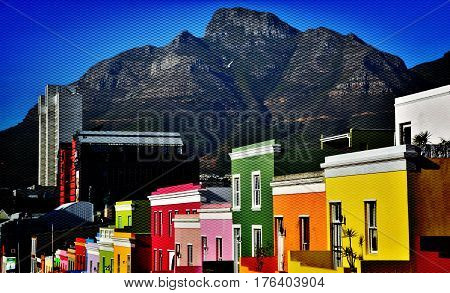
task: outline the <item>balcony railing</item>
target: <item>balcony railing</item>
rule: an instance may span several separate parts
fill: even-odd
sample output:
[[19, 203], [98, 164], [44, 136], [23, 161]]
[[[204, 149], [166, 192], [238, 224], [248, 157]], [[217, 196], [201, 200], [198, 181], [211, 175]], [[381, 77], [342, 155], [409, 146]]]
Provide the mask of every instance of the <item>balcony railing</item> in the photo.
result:
[[450, 158], [450, 145], [446, 144], [425, 144], [427, 145], [420, 146], [422, 156], [430, 158]]

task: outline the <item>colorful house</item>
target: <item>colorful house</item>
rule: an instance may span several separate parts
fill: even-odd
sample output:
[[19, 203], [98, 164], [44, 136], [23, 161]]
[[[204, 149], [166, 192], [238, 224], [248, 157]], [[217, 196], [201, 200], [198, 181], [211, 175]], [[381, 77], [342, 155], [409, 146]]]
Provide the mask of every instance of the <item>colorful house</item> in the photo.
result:
[[173, 272], [175, 255], [175, 237], [173, 220], [176, 214], [196, 214], [200, 208], [201, 204], [199, 189], [201, 189], [201, 185], [189, 184], [185, 184], [175, 186], [160, 188], [151, 194], [148, 198], [150, 202], [152, 221], [151, 229], [153, 254], [152, 255], [152, 272]]
[[[180, 273], [209, 272], [233, 272], [232, 233], [232, 222], [231, 205], [227, 203], [218, 204], [211, 203], [207, 204], [203, 204], [198, 214], [176, 215], [174, 219], [176, 260], [175, 261], [175, 272]], [[210, 188], [206, 190], [201, 190], [203, 200], [205, 201], [209, 198], [213, 200], [218, 196], [222, 198], [229, 197], [230, 192], [230, 188]]]
[[[258, 255], [269, 257], [274, 255], [273, 209], [272, 189], [270, 185], [274, 174], [276, 156], [281, 150], [281, 146], [272, 140], [232, 149], [231, 157], [232, 187], [232, 193], [234, 260], [235, 258], [235, 271], [239, 271], [239, 267], [251, 268], [248, 270], [256, 270], [256, 258]], [[277, 267], [276, 259], [271, 259], [267, 258], [263, 270], [269, 272], [275, 271]], [[240, 271], [246, 271], [246, 269]]]
[[60, 273], [65, 273], [68, 269], [68, 263], [67, 252], [68, 251], [59, 249], [55, 252], [55, 256], [58, 260], [59, 258], [59, 264], [58, 269]]
[[[176, 252], [174, 218], [178, 215], [196, 215], [204, 204], [225, 204], [229, 202], [230, 189], [221, 187], [215, 188], [204, 188], [200, 185], [192, 184], [186, 184], [161, 188], [154, 192], [148, 197], [151, 205], [151, 212], [153, 220], [152, 224], [153, 272], [173, 272], [177, 263], [180, 263], [180, 259], [176, 259]], [[195, 246], [191, 249], [198, 249], [201, 256], [201, 250], [200, 246]], [[197, 216], [197, 221], [201, 220]]]
[[[289, 175], [283, 176], [275, 176], [271, 184], [273, 191], [273, 200], [275, 228], [275, 243], [274, 248], [278, 263], [278, 271], [291, 272], [299, 272], [288, 266], [289, 262], [288, 256], [296, 255], [303, 258], [301, 262], [304, 267], [308, 265], [316, 267], [321, 265], [316, 261], [324, 262], [324, 256], [318, 256], [318, 251], [326, 252], [328, 248], [327, 215], [325, 188], [325, 183], [322, 171]], [[325, 268], [333, 269], [332, 263], [328, 261], [328, 264], [324, 264]]]
[[86, 269], [86, 239], [82, 238], [76, 238], [75, 241], [75, 271], [85, 271]]
[[141, 272], [151, 272], [151, 247], [150, 224], [150, 203], [146, 200], [134, 200], [132, 201], [117, 202], [115, 206], [116, 212], [116, 229], [112, 238], [114, 243], [114, 262], [115, 260], [114, 272], [122, 273]]
[[67, 272], [71, 272], [75, 271], [75, 258], [76, 260], [75, 253], [75, 249], [72, 247], [71, 247], [67, 249], [68, 267]]
[[[336, 156], [327, 157], [324, 164], [326, 183], [326, 193], [328, 205], [328, 226], [330, 230], [330, 249], [333, 254], [334, 265], [352, 270], [351, 258], [346, 257], [350, 248], [359, 256], [355, 261], [356, 270], [363, 272], [442, 272], [449, 268], [450, 263], [445, 257], [448, 253], [450, 240], [449, 225], [446, 215], [450, 204], [445, 198], [448, 193], [449, 159], [430, 159], [420, 156], [419, 148], [409, 145], [397, 146]], [[352, 245], [350, 245], [349, 234], [353, 234]]]
[[114, 246], [112, 238], [114, 234], [114, 227], [108, 227], [110, 228], [104, 227], [106, 228], [101, 228], [97, 236], [97, 241], [99, 249], [99, 254], [100, 266], [99, 273], [110, 273], [114, 272]]
[[175, 215], [174, 221], [175, 235], [176, 264], [174, 270], [177, 273], [202, 273], [202, 257], [204, 252], [202, 244], [202, 240], [199, 214], [185, 214], [183, 215]]
[[[233, 272], [233, 234], [232, 236], [233, 227], [231, 207], [231, 202], [221, 204], [203, 204], [199, 212], [200, 223], [202, 244], [201, 242], [203, 272]], [[226, 188], [228, 197], [227, 200], [231, 201], [231, 190]], [[178, 231], [176, 227], [176, 236]]]
[[114, 268], [113, 273], [132, 273], [132, 261], [131, 254], [132, 256], [132, 251], [135, 247], [135, 236], [133, 233], [121, 232], [115, 232], [113, 237], [114, 247]]
[[86, 264], [87, 270], [85, 270], [89, 273], [98, 273], [99, 271], [100, 266], [99, 257], [99, 247], [98, 243], [95, 243], [93, 239], [87, 239], [86, 242], [86, 253], [87, 251], [86, 258]]

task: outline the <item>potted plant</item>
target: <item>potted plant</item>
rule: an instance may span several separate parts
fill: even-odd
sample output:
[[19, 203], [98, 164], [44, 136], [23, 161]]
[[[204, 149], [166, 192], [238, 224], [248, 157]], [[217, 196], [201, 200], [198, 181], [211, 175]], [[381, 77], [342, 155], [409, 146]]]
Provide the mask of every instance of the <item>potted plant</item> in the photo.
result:
[[256, 249], [256, 254], [257, 270], [258, 272], [262, 272], [263, 267], [264, 263], [264, 259], [268, 254], [268, 250], [264, 247], [260, 247]]

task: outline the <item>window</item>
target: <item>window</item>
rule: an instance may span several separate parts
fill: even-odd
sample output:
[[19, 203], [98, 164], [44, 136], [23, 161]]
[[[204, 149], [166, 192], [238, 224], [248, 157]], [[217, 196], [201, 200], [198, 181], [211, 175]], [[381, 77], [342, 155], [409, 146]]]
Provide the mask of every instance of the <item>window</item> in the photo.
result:
[[256, 257], [258, 253], [259, 249], [263, 248], [262, 247], [262, 226], [260, 225], [252, 225], [252, 246], [253, 248], [252, 253], [252, 257]]
[[153, 270], [154, 271], [156, 272], [158, 267], [157, 265], [158, 263], [157, 259], [158, 261], [157, 249], [154, 249], [154, 253], [153, 257], [154, 261]]
[[93, 262], [94, 261], [90, 260], [89, 265], [89, 272], [92, 273], [93, 271]]
[[176, 244], [176, 254], [177, 258], [180, 258], [181, 256], [181, 244], [177, 243]]
[[128, 226], [132, 226], [132, 217], [130, 214], [128, 217]]
[[112, 257], [110, 260], [110, 273], [113, 273], [114, 271], [114, 260]]
[[222, 261], [222, 250], [223, 252], [222, 245], [222, 239], [221, 237], [217, 237], [216, 240], [216, 261]]
[[309, 250], [310, 248], [310, 220], [308, 216], [302, 216], [299, 218], [300, 224], [299, 222], [300, 232], [300, 250]]
[[131, 256], [129, 253], [127, 256], [127, 273], [131, 273]]
[[208, 249], [207, 238], [206, 236], [203, 236], [201, 237], [202, 245], [203, 261], [206, 261], [206, 258]]
[[175, 215], [179, 214], [179, 211], [177, 210], [175, 210]]
[[192, 266], [193, 264], [193, 246], [192, 244], [188, 244], [187, 247], [187, 264], [188, 266]]
[[190, 214], [190, 210], [188, 209], [186, 209], [186, 214]]
[[378, 241], [377, 228], [376, 207], [376, 201], [367, 201], [366, 203], [365, 201], [366, 209], [366, 225], [367, 235], [366, 237], [368, 241], [367, 244], [369, 253], [377, 253], [378, 251]]
[[162, 235], [163, 233], [163, 214], [161, 210], [159, 213], [159, 235]]
[[173, 220], [173, 215], [172, 211], [169, 211], [169, 217], [168, 226], [168, 230], [169, 236], [172, 236], [172, 232]]
[[197, 210], [195, 209], [193, 209], [192, 212], [192, 214], [197, 214]]
[[119, 229], [122, 228], [122, 216], [118, 216], [118, 224], [117, 225]]
[[154, 212], [154, 235], [158, 235], [158, 213], [156, 212]]
[[102, 273], [105, 273], [106, 271], [105, 266], [106, 268], [106, 259], [104, 255], [102, 258]]
[[342, 225], [344, 221], [344, 218], [342, 214], [342, 207], [341, 202], [330, 202], [330, 216], [331, 224], [330, 222], [331, 230], [331, 245], [333, 256], [333, 261], [334, 267], [342, 267]]
[[158, 261], [159, 266], [159, 268], [158, 266], [159, 271], [163, 271], [163, 253], [161, 249], [159, 251], [159, 263]]
[[411, 122], [405, 122], [407, 123], [402, 123], [399, 125], [400, 135], [400, 144], [404, 145], [405, 144], [411, 144]]
[[240, 194], [240, 176], [238, 173], [237, 175], [233, 175], [232, 187], [233, 193], [233, 208], [239, 210], [240, 208], [240, 199], [241, 201]]
[[252, 209], [257, 210], [261, 209], [261, 178], [260, 171], [255, 171], [253, 172], [252, 173]]

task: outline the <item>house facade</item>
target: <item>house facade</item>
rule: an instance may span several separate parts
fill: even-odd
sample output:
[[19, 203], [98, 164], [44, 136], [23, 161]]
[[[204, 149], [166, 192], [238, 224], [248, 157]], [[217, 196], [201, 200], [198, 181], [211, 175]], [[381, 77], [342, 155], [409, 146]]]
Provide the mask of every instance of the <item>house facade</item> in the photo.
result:
[[112, 238], [114, 234], [114, 227], [103, 227], [105, 228], [100, 228], [99, 233], [97, 236], [97, 241], [99, 248], [99, 258], [100, 262], [99, 273], [114, 273], [114, 244]]
[[148, 197], [150, 204], [152, 221], [151, 225], [152, 245], [152, 272], [172, 272], [175, 266], [174, 262], [175, 256], [175, 240], [174, 221], [175, 215], [190, 214], [197, 214], [201, 206], [201, 196], [199, 191], [202, 186], [195, 184], [185, 184], [169, 187], [159, 188]]
[[87, 239], [86, 242], [86, 272], [91, 273], [99, 273], [100, 264], [99, 251], [99, 247], [98, 243], [95, 243], [93, 239]]
[[175, 239], [175, 260], [174, 271], [177, 273], [202, 273], [203, 252], [201, 230], [199, 214], [187, 214], [181, 215], [179, 214], [174, 217]]
[[414, 136], [421, 132], [428, 131], [431, 135], [428, 142], [435, 145], [440, 143], [440, 139], [450, 140], [448, 126], [448, 121], [450, 121], [450, 111], [447, 110], [450, 108], [450, 85], [445, 86], [401, 97], [395, 99], [395, 116], [396, 138], [396, 145], [408, 144], [412, 144]]
[[[418, 154], [416, 148], [412, 146], [403, 145], [328, 157], [323, 165], [326, 183], [327, 215], [327, 228], [329, 232], [329, 248], [332, 252], [334, 267], [342, 267], [351, 269], [351, 261], [357, 270], [361, 271], [360, 262], [385, 261], [403, 263], [410, 260], [410, 236], [409, 229], [410, 221], [408, 211], [408, 172], [416, 171]], [[346, 253], [351, 248], [361, 259], [352, 260], [346, 257]]]
[[[232, 149], [230, 154], [231, 161], [232, 183], [233, 245], [235, 268], [237, 272], [241, 266], [249, 266], [255, 262], [255, 258], [258, 253], [264, 252], [264, 256], [274, 256], [274, 240], [273, 227], [274, 223], [273, 214], [273, 208], [272, 189], [270, 184], [274, 175], [275, 159], [275, 155], [281, 151], [280, 145], [276, 144], [274, 140], [267, 141], [242, 147]], [[243, 263], [249, 261], [248, 265]]]
[[75, 270], [78, 271], [85, 271], [86, 269], [86, 239], [82, 238], [76, 238], [75, 241]]
[[275, 176], [271, 184], [273, 195], [275, 243], [274, 248], [278, 263], [278, 271], [293, 272], [293, 268], [288, 267], [288, 260], [289, 252], [296, 252], [304, 258], [302, 264], [311, 263], [313, 258], [311, 251], [326, 251], [328, 248], [327, 215], [325, 187], [325, 183], [322, 170], [317, 172], [295, 174], [284, 176]]

